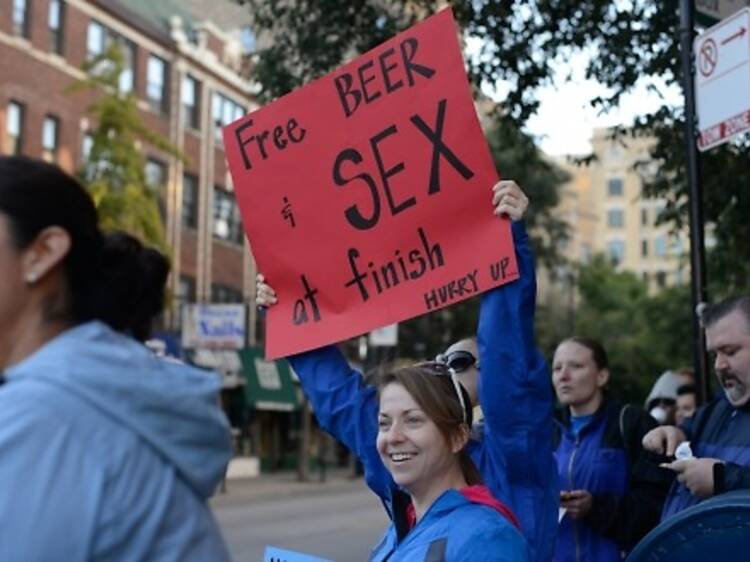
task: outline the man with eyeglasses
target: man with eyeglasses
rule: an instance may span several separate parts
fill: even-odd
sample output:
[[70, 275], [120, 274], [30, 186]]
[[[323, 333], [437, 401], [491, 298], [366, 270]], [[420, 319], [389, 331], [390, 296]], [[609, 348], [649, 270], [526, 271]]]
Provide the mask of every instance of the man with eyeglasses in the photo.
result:
[[[495, 214], [512, 219], [512, 228], [520, 278], [482, 294], [477, 340], [470, 338], [457, 341], [435, 360], [449, 367], [467, 394], [472, 406], [481, 405], [485, 423], [475, 427], [469, 446], [470, 455], [493, 495], [511, 508], [519, 520], [534, 562], [546, 562], [552, 559], [556, 533], [559, 498], [556, 467], [552, 451], [552, 395], [549, 372], [544, 357], [535, 347], [534, 320], [536, 289], [534, 258], [522, 219], [529, 201], [514, 181], [501, 181], [493, 187], [492, 202]], [[321, 427], [341, 441], [362, 460], [368, 486], [383, 499], [385, 505], [397, 505], [400, 492], [380, 459], [375, 446], [377, 431], [377, 390], [365, 383], [361, 374], [352, 369], [336, 346], [329, 346], [287, 358], [298, 375]], [[261, 307], [276, 304], [275, 294], [259, 273], [255, 300]]]

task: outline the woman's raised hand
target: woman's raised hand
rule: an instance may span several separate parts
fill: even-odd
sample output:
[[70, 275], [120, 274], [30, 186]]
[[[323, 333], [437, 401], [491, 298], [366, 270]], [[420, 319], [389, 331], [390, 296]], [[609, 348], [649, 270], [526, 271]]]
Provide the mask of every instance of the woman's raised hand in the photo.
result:
[[276, 294], [272, 287], [265, 282], [264, 276], [259, 272], [256, 277], [256, 304], [260, 307], [268, 307], [277, 303], [277, 299]]
[[514, 180], [501, 180], [493, 186], [493, 200], [494, 214], [500, 216], [505, 215], [515, 222], [522, 219], [529, 205], [529, 200]]

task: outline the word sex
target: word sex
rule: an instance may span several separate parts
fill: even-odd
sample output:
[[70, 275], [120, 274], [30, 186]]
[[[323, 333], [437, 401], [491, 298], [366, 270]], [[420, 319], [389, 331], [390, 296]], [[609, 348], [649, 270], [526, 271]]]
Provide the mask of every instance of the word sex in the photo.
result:
[[[415, 114], [410, 117], [410, 121], [433, 147], [427, 193], [431, 195], [439, 193], [441, 188], [440, 173], [440, 164], [442, 159], [446, 160], [459, 174], [465, 181], [473, 177], [474, 173], [443, 140], [447, 107], [447, 99], [442, 99], [438, 102], [434, 128], [429, 125], [420, 115]], [[346, 148], [338, 154], [333, 167], [333, 180], [336, 185], [342, 187], [357, 180], [365, 184], [369, 191], [371, 202], [371, 213], [364, 214], [356, 204], [344, 210], [345, 217], [351, 226], [360, 230], [367, 230], [377, 226], [381, 213], [381, 202], [378, 183], [371, 175], [365, 172], [344, 175], [343, 169], [348, 162], [357, 166], [363, 163], [364, 156], [354, 148]], [[399, 133], [396, 125], [391, 125], [370, 138], [370, 147], [376, 163], [382, 190], [385, 194], [391, 215], [394, 216], [415, 205], [417, 201], [415, 196], [404, 198], [397, 202], [394, 197], [391, 179], [406, 169], [403, 161], [385, 164], [380, 147], [390, 137]]]

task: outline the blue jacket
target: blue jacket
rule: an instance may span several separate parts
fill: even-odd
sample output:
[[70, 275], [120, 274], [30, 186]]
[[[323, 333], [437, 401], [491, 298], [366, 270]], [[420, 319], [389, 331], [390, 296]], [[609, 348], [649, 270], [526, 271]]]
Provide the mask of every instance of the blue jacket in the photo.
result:
[[558, 423], [556, 455], [560, 490], [586, 490], [593, 495], [591, 511], [579, 521], [565, 515], [560, 523], [555, 558], [556, 562], [612, 562], [621, 560], [621, 552], [629, 550], [658, 523], [659, 514], [672, 478], [670, 473], [658, 467], [659, 458], [642, 449], [642, 437], [657, 424], [648, 414], [635, 407], [621, 405], [605, 400], [587, 425], [576, 435], [571, 428], [568, 410], [564, 410]]
[[[735, 409], [722, 394], [699, 409], [694, 416], [685, 422], [682, 427], [691, 443], [691, 448], [695, 457], [717, 458], [726, 462], [723, 466], [715, 470], [715, 493], [719, 494], [735, 490], [750, 489], [750, 406]], [[663, 521], [682, 510], [700, 502], [701, 498], [692, 495], [684, 485], [675, 481], [669, 493], [662, 515]]]
[[528, 561], [528, 545], [519, 531], [504, 517], [488, 506], [472, 503], [456, 490], [446, 490], [430, 507], [419, 522], [402, 540], [398, 540], [396, 527], [392, 525], [388, 528], [382, 540], [374, 549], [370, 558], [371, 562], [477, 562], [517, 562]]
[[[478, 336], [481, 370], [478, 390], [485, 421], [478, 437], [469, 443], [471, 456], [492, 494], [513, 510], [529, 543], [532, 561], [547, 562], [552, 558], [557, 527], [558, 493], [555, 462], [552, 453], [552, 393], [547, 365], [535, 346], [533, 321], [536, 289], [533, 254], [523, 225], [515, 222], [513, 227], [520, 278], [482, 295]], [[352, 370], [337, 348], [331, 346], [294, 356], [290, 359], [321, 426], [355, 453], [363, 463], [366, 481], [372, 490], [381, 497], [392, 519], [399, 514], [393, 504], [396, 486], [376, 450], [378, 400], [375, 388], [364, 383], [361, 374]], [[466, 529], [455, 529], [452, 535], [460, 536]]]
[[228, 425], [217, 403], [221, 380], [215, 375], [156, 357], [140, 343], [114, 332], [100, 322], [92, 322], [67, 330], [6, 372], [6, 382], [0, 388], [0, 481], [3, 485], [0, 507], [0, 561], [47, 562], [54, 560], [69, 562], [226, 561], [230, 558], [206, 501], [223, 476], [232, 451]]

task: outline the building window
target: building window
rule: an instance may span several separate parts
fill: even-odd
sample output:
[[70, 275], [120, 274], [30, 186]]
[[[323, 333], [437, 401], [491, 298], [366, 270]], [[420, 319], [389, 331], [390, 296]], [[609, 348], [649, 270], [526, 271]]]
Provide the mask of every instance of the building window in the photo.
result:
[[183, 303], [191, 303], [196, 301], [196, 283], [194, 278], [183, 275], [180, 275], [177, 290], [176, 299]]
[[162, 190], [166, 184], [167, 176], [167, 168], [165, 163], [153, 158], [148, 158], [144, 169], [147, 184], [151, 187], [158, 190]]
[[608, 195], [612, 197], [622, 196], [624, 191], [623, 180], [619, 178], [612, 178], [608, 180], [607, 187]]
[[666, 272], [662, 271], [658, 271], [655, 276], [656, 283], [659, 288], [664, 288], [666, 285]]
[[165, 163], [153, 158], [148, 158], [144, 171], [147, 185], [152, 188], [157, 195], [158, 199], [158, 204], [161, 216], [163, 220], [166, 218], [166, 195], [167, 173], [167, 167]]
[[200, 130], [200, 108], [199, 104], [200, 94], [200, 83], [193, 77], [186, 75], [183, 80], [182, 88], [183, 122], [185, 127], [195, 130]]
[[90, 157], [94, 142], [93, 134], [88, 133], [84, 133], [82, 138], [81, 147], [81, 160], [83, 164], [88, 161]]
[[657, 257], [666, 257], [667, 242], [665, 236], [660, 236], [655, 239], [654, 244], [654, 252]]
[[640, 213], [641, 219], [641, 225], [644, 226], [648, 226], [649, 222], [648, 221], [648, 209], [644, 208], [642, 208]]
[[196, 283], [194, 278], [182, 275], [181, 275], [177, 284], [175, 297], [176, 313], [176, 327], [181, 327], [183, 320], [184, 305], [196, 302]]
[[213, 113], [214, 131], [216, 142], [222, 142], [222, 133], [221, 128], [240, 118], [245, 114], [245, 110], [242, 106], [230, 99], [216, 92], [213, 96]]
[[90, 60], [104, 53], [105, 49], [106, 33], [104, 26], [95, 21], [90, 21], [87, 32], [87, 58]]
[[607, 223], [609, 227], [614, 228], [622, 228], [624, 225], [624, 213], [622, 209], [610, 209], [607, 213]]
[[242, 48], [244, 53], [254, 53], [256, 49], [256, 36], [251, 26], [244, 26], [241, 31], [241, 40]]
[[218, 284], [211, 284], [211, 302], [215, 304], [230, 303], [239, 303], [243, 302], [243, 296], [241, 291], [229, 286]]
[[641, 241], [641, 256], [644, 257], [648, 257], [649, 251], [649, 245], [648, 240], [644, 239], [642, 240]]
[[42, 158], [49, 162], [55, 162], [57, 159], [59, 140], [59, 120], [56, 116], [47, 115], [43, 121], [42, 130]]
[[123, 60], [123, 69], [119, 79], [119, 90], [123, 93], [131, 93], [135, 88], [135, 71], [136, 47], [134, 43], [116, 34], [101, 24], [93, 20], [89, 24], [87, 34], [87, 55], [88, 61], [104, 54], [106, 50], [113, 42], [120, 46]]
[[625, 242], [622, 240], [610, 240], [607, 245], [607, 251], [608, 255], [614, 264], [617, 265], [623, 262], [625, 257]]
[[29, 8], [27, 0], [13, 0], [13, 10], [12, 14], [13, 34], [23, 37], [28, 38], [29, 34]]
[[63, 54], [64, 35], [64, 5], [62, 0], [49, 0], [48, 21], [50, 41], [50, 48], [52, 52], [59, 54]]
[[243, 241], [243, 233], [240, 213], [234, 195], [215, 185], [214, 192], [213, 236], [219, 239], [241, 244]]
[[12, 101], [8, 105], [6, 119], [6, 145], [4, 148], [4, 152], [11, 155], [21, 154], [23, 147], [23, 141], [24, 119], [25, 109], [24, 105], [18, 102]]
[[147, 76], [146, 97], [153, 110], [160, 112], [164, 112], [166, 108], [166, 64], [164, 60], [154, 55], [149, 55], [147, 66]]
[[198, 178], [190, 174], [183, 174], [182, 199], [182, 225], [192, 228], [197, 228], [198, 222]]
[[136, 49], [135, 44], [130, 41], [120, 38], [118, 40], [123, 58], [123, 70], [119, 77], [119, 88], [120, 92], [125, 93], [133, 92], [135, 88], [135, 71]]

